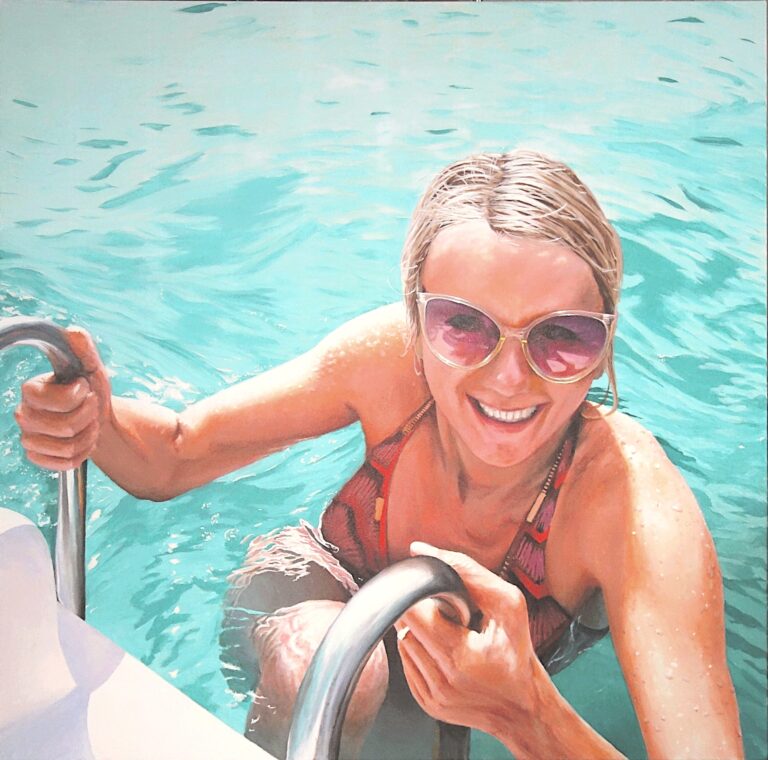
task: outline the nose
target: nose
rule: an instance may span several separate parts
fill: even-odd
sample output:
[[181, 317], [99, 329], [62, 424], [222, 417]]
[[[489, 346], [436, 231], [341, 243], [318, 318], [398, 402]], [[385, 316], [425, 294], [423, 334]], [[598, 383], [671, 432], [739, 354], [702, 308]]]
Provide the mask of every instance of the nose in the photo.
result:
[[517, 388], [527, 384], [535, 374], [529, 364], [523, 351], [521, 340], [515, 336], [508, 336], [496, 357], [489, 363], [488, 370], [494, 382], [500, 389]]

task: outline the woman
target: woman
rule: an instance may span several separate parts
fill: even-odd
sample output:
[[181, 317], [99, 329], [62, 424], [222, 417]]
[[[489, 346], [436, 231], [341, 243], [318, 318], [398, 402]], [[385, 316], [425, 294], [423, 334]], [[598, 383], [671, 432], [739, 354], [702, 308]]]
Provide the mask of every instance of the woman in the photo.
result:
[[[90, 457], [118, 484], [141, 498], [167, 499], [293, 443], [360, 420], [368, 451], [363, 466], [324, 511], [319, 530], [301, 524], [253, 542], [245, 567], [234, 576], [230, 602], [234, 610], [258, 613], [247, 640], [261, 673], [246, 732], [277, 755], [283, 751], [292, 702], [306, 664], [331, 620], [360, 583], [388, 564], [416, 552], [442, 557], [460, 572], [478, 609], [473, 631], [445, 619], [427, 602], [411, 610], [399, 624], [398, 656], [380, 646], [364, 671], [345, 726], [344, 751], [357, 754], [382, 702], [369, 756], [429, 756], [429, 749], [418, 745], [421, 720], [402, 724], [409, 697], [400, 677], [400, 666], [415, 700], [433, 718], [481, 729], [497, 736], [518, 757], [617, 757], [621, 755], [577, 716], [548, 678], [605, 631], [605, 613], [650, 757], [741, 757], [737, 707], [725, 657], [722, 586], [713, 544], [691, 492], [651, 435], [616, 409], [612, 346], [621, 274], [620, 242], [590, 192], [567, 166], [536, 153], [520, 151], [502, 155], [478, 154], [449, 166], [431, 183], [415, 212], [404, 250], [405, 311], [396, 304], [353, 319], [306, 354], [180, 412], [111, 396], [107, 375], [87, 335], [73, 331], [70, 339], [88, 371], [87, 377], [62, 388], [41, 377], [26, 383], [17, 416], [28, 457], [42, 466], [62, 470]], [[591, 382], [606, 371], [613, 393], [614, 407], [607, 410], [585, 401]]]

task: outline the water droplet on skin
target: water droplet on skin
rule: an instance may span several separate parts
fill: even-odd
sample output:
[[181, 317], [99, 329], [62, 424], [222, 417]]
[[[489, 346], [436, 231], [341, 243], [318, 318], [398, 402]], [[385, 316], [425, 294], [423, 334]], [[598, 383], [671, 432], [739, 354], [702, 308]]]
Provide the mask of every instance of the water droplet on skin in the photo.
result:
[[670, 668], [665, 671], [665, 677], [670, 680], [674, 678], [674, 673], [672, 669]]
[[698, 712], [699, 710], [699, 709], [698, 705], [694, 705], [693, 708], [694, 712]]
[[662, 630], [658, 628], [656, 628], [655, 631], [656, 635], [662, 635]]
[[679, 512], [683, 511], [682, 510], [681, 506], [678, 504], [672, 504], [671, 507], [672, 511]]

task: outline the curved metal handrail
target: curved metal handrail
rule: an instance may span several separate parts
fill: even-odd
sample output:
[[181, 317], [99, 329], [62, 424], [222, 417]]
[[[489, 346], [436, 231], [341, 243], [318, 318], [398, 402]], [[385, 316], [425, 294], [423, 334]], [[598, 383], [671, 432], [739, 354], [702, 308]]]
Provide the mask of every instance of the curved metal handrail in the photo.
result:
[[[57, 595], [61, 604], [85, 620], [85, 575], [84, 568], [85, 546], [86, 468], [85, 461], [80, 467], [58, 473], [58, 517], [54, 557], [54, 564]], [[16, 345], [31, 345], [45, 353], [51, 363], [56, 381], [60, 383], [67, 383], [84, 374], [82, 364], [69, 346], [63, 329], [52, 323], [42, 319], [23, 317], [0, 318], [0, 351]]]
[[287, 760], [331, 760], [338, 757], [343, 722], [352, 693], [364, 666], [375, 647], [398, 618], [417, 601], [434, 596], [443, 603], [447, 615], [468, 626], [470, 618], [467, 592], [462, 581], [453, 569], [439, 559], [421, 556], [401, 561], [384, 570], [367, 583], [346, 605], [331, 626], [316, 652], [303, 680], [298, 694], [288, 741]]

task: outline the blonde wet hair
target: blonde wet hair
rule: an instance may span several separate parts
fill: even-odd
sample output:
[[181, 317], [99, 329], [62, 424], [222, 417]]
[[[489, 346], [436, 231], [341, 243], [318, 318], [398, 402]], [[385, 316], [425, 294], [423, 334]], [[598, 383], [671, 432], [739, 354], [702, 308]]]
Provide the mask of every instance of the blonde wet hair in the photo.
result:
[[[506, 153], [480, 153], [471, 155], [446, 167], [431, 182], [415, 208], [403, 249], [401, 266], [410, 341], [414, 345], [419, 333], [417, 295], [421, 286], [421, 272], [432, 242], [443, 229], [469, 221], [485, 220], [496, 233], [540, 239], [564, 244], [589, 264], [602, 297], [605, 312], [614, 314], [617, 310], [622, 273], [622, 255], [619, 237], [588, 188], [567, 165], [534, 151], [518, 150]], [[605, 367], [613, 400], [612, 410], [617, 408], [618, 403], [612, 338], [605, 359]]]

